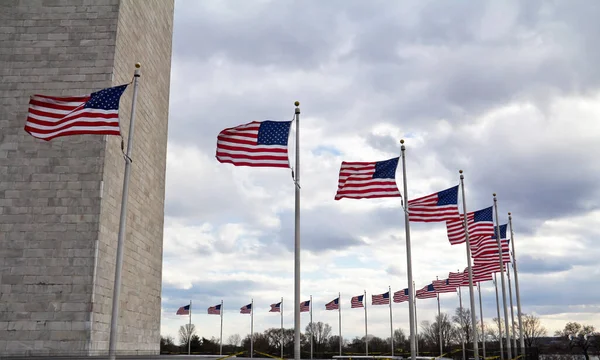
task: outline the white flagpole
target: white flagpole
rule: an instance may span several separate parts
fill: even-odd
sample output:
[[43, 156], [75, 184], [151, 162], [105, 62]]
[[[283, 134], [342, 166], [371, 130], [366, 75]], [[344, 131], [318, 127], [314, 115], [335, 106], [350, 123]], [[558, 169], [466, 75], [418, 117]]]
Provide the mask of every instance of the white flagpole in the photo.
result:
[[459, 169], [460, 177], [460, 181], [462, 193], [463, 214], [464, 218], [465, 238], [467, 257], [469, 284], [471, 319], [472, 324], [471, 328], [473, 329], [473, 343], [474, 359], [479, 360], [478, 341], [477, 327], [473, 283], [473, 277], [471, 263], [471, 250], [469, 237], [467, 209], [465, 197], [464, 182], [464, 178], [463, 171]]
[[512, 354], [510, 340], [510, 329], [508, 325], [508, 312], [506, 300], [506, 290], [504, 277], [504, 273], [503, 252], [501, 242], [500, 225], [498, 219], [498, 213], [497, 204], [496, 193], [493, 194], [494, 205], [496, 224], [497, 240], [499, 255], [500, 272], [502, 289], [503, 306], [505, 321], [506, 345], [508, 359], [512, 359]]
[[[436, 293], [437, 297], [438, 313], [438, 328], [439, 332], [440, 350], [440, 357], [442, 356], [443, 352], [442, 330], [441, 323], [441, 317], [440, 298], [439, 293]], [[436, 280], [439, 280], [437, 276], [436, 275]]]
[[281, 299], [280, 309], [281, 323], [281, 359], [283, 359], [284, 355], [284, 335], [283, 316], [283, 296]]
[[313, 313], [312, 309], [313, 309], [312, 295], [310, 295], [310, 304], [309, 302], [310, 310], [310, 330], [311, 334], [310, 345], [310, 359], [313, 359], [313, 344], [314, 334], [313, 319], [312, 315]]
[[253, 358], [253, 316], [254, 310], [253, 303], [253, 299], [251, 299], [251, 343], [250, 358]]
[[339, 291], [338, 296], [338, 305], [339, 325], [339, 353], [341, 357], [342, 355], [343, 342], [342, 338], [341, 321], [341, 294]]
[[367, 320], [367, 303], [366, 290], [364, 290], [363, 302], [364, 304], [365, 322], [365, 338], [366, 352], [366, 356], [368, 356], [368, 339]]
[[483, 357], [485, 360], [486, 356], [486, 340], [485, 335], [484, 320], [482, 306], [482, 299], [481, 294], [480, 283], [477, 283], [478, 290], [479, 296], [480, 313], [481, 323], [482, 344]]
[[301, 322], [300, 311], [300, 293], [301, 289], [300, 284], [300, 273], [301, 269], [300, 264], [300, 184], [300, 159], [299, 130], [300, 104], [297, 100], [295, 103], [296, 139], [295, 170], [295, 252], [295, 264], [294, 277], [295, 299], [294, 330], [294, 360], [300, 360], [301, 356], [300, 331]]
[[400, 140], [401, 146], [401, 153], [403, 172], [403, 197], [405, 221], [407, 266], [408, 291], [409, 295], [409, 314], [410, 338], [411, 360], [416, 360], [416, 334], [415, 336], [416, 323], [415, 314], [416, 316], [415, 306], [414, 287], [412, 273], [412, 261], [410, 235], [410, 227], [408, 203], [407, 183], [405, 149], [404, 140]]
[[519, 286], [518, 277], [517, 263], [515, 250], [514, 239], [514, 234], [512, 224], [512, 216], [509, 211], [509, 222], [511, 242], [512, 252], [513, 267], [514, 271], [515, 286], [517, 305], [517, 311], [519, 331], [520, 342], [521, 350], [521, 355], [525, 355], [525, 347], [523, 331], [522, 322], [522, 316], [521, 307]]
[[392, 299], [391, 286], [389, 286], [388, 295], [389, 302], [390, 316], [390, 322], [391, 342], [391, 355], [393, 358], [394, 354], [394, 340], [393, 327], [392, 308]]
[[[462, 298], [461, 287], [459, 284], [458, 288], [459, 292], [459, 303], [460, 311], [461, 317], [460, 315], [461, 335], [461, 341], [463, 360], [465, 360], [466, 359], [465, 344], [463, 332], [464, 332], [463, 326], [464, 328], [463, 317], [463, 313]], [[457, 271], [460, 272], [460, 270]]]
[[221, 300], [220, 316], [221, 318], [220, 338], [220, 355], [222, 355], [222, 347], [223, 343], [222, 339], [223, 327], [223, 315], [224, 309], [223, 304], [223, 300]]
[[502, 338], [503, 337], [502, 333], [501, 320], [500, 312], [499, 299], [497, 281], [497, 277], [495, 272], [494, 274], [494, 282], [496, 295], [497, 313], [497, 318], [499, 334], [499, 338], [498, 343], [499, 341], [500, 355], [500, 360], [504, 360], [504, 354]]
[[[416, 348], [416, 356], [420, 355], [419, 354], [419, 349], [418, 334], [418, 330], [417, 326], [418, 322], [417, 317], [417, 308], [416, 293], [415, 295], [414, 311], [415, 313], [415, 330]], [[416, 289], [415, 290], [416, 292]]]
[[191, 344], [192, 334], [191, 330], [192, 314], [192, 300], [190, 300], [189, 311], [189, 322], [188, 335], [189, 333], [188, 342], [188, 355], [192, 354], [191, 353]]
[[131, 160], [131, 156], [133, 145], [133, 138], [136, 109], [136, 104], [141, 64], [139, 62], [135, 64], [133, 93], [128, 138], [125, 160], [125, 166], [121, 204], [121, 209], [118, 236], [116, 255], [115, 274], [113, 288], [112, 308], [111, 323], [109, 339], [109, 356], [111, 360], [116, 360], [116, 355], [118, 328], [119, 304], [120, 298], [124, 243], [127, 215], [127, 205]]
[[510, 337], [512, 341], [512, 346], [515, 351], [515, 356], [516, 354], [517, 350], [517, 345], [515, 333], [515, 322], [514, 315], [512, 289], [510, 275], [510, 268], [511, 267], [507, 266], [507, 277], [509, 292], [509, 297], [511, 320], [511, 335]]

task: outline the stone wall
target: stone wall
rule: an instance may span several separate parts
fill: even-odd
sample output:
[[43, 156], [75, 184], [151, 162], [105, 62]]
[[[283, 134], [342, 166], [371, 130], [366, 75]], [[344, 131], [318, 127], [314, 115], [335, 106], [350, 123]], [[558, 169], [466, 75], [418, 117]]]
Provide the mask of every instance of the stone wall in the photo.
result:
[[[88, 135], [58, 138], [48, 142], [34, 138], [24, 132], [29, 96], [37, 93], [49, 95], [73, 95], [84, 94], [131, 80], [135, 62], [142, 62], [142, 77], [140, 82], [130, 191], [120, 326], [128, 335], [121, 333], [119, 349], [157, 350], [159, 346], [163, 202], [173, 5], [173, 0], [3, 0], [0, 4], [0, 213], [0, 354], [73, 353], [107, 349], [123, 167], [120, 138]], [[133, 87], [124, 93], [120, 108], [123, 133], [127, 136]]]

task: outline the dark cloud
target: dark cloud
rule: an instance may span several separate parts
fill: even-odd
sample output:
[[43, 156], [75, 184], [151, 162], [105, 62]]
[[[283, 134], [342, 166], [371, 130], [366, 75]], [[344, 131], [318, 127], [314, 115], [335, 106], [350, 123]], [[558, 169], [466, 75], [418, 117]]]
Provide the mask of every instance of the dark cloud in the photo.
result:
[[573, 268], [573, 257], [551, 257], [547, 256], [541, 257], [535, 257], [528, 255], [524, 255], [519, 258], [519, 269], [520, 273], [529, 273], [534, 274], [549, 273], [562, 272], [567, 271]]

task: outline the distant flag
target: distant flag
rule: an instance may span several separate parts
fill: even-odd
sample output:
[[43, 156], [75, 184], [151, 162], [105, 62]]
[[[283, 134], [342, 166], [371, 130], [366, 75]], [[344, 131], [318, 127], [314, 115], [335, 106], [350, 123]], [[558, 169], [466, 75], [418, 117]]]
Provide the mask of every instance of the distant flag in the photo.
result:
[[436, 280], [432, 281], [432, 284], [436, 293], [443, 293], [456, 292], [457, 290], [457, 286], [451, 285], [450, 286], [449, 279], [445, 279], [443, 280]]
[[458, 287], [462, 283], [463, 277], [463, 273], [461, 272], [449, 272], [448, 279], [448, 284], [452, 286]]
[[219, 315], [221, 312], [221, 304], [217, 304], [219, 305], [212, 306], [208, 308], [208, 314], [210, 314]]
[[306, 312], [310, 310], [310, 300], [308, 300], [300, 303], [300, 312]]
[[353, 308], [364, 307], [363, 303], [363, 299], [364, 295], [360, 295], [352, 297], [351, 302], [351, 308]]
[[176, 313], [176, 315], [189, 315], [190, 307], [189, 303], [188, 305], [183, 306], [178, 309]]
[[460, 215], [458, 209], [458, 185], [453, 187], [419, 198], [408, 201], [409, 222], [438, 222], [458, 219]]
[[219, 162], [232, 164], [236, 166], [265, 167], [275, 167], [290, 168], [288, 156], [288, 143], [291, 121], [278, 121], [266, 120], [264, 121], [255, 121], [234, 127], [224, 129], [218, 134], [217, 141], [216, 157]]
[[240, 313], [243, 314], [250, 314], [252, 311], [252, 305], [251, 303], [249, 304], [244, 306], [240, 308]]
[[82, 96], [60, 96], [34, 95], [30, 97], [28, 114], [24, 130], [34, 137], [48, 141], [55, 138], [64, 136], [90, 134], [97, 135], [120, 135], [119, 112], [119, 104], [121, 96], [129, 84], [107, 88]]
[[401, 197], [395, 178], [399, 157], [376, 162], [342, 162], [339, 174], [338, 189], [334, 200], [339, 200], [343, 198], [361, 199], [366, 198]]
[[409, 293], [408, 288], [405, 288], [405, 289], [394, 292], [393, 299], [393, 300], [395, 303], [399, 303], [410, 300], [409, 299]]
[[280, 312], [281, 310], [281, 302], [278, 303], [269, 305], [271, 307], [269, 311], [270, 312]]
[[[471, 242], [475, 239], [482, 237], [488, 237], [494, 235], [493, 211], [493, 207], [491, 206], [486, 208], [468, 213], [467, 212], [469, 236]], [[454, 220], [446, 221], [447, 234], [450, 244], [455, 245], [464, 243], [465, 239], [464, 216], [461, 216]]]
[[390, 295], [389, 291], [387, 292], [382, 294], [372, 295], [372, 305], [382, 305], [389, 304], [390, 302]]
[[[472, 270], [473, 284], [480, 282], [484, 282], [490, 280], [491, 280], [491, 272], [482, 268], [478, 268], [474, 265]], [[461, 287], [465, 287], [469, 286], [469, 281], [468, 268], [466, 268], [463, 273], [463, 277], [462, 281], [460, 285]], [[498, 271], [500, 271], [498, 265], [495, 266], [498, 267]]]
[[325, 305], [325, 309], [328, 310], [334, 310], [339, 309], [339, 298], [337, 298], [331, 301], [326, 304]]
[[436, 298], [437, 296], [436, 292], [435, 292], [433, 284], [430, 284], [416, 291], [416, 297], [417, 299], [421, 299]]

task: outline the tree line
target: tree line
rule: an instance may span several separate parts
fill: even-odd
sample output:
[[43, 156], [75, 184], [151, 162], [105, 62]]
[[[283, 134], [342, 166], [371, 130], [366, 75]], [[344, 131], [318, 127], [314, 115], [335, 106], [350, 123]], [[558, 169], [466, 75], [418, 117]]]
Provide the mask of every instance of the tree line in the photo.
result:
[[[443, 352], [449, 354], [461, 351], [463, 342], [467, 351], [472, 348], [471, 344], [473, 335], [470, 310], [457, 308], [452, 316], [443, 312], [432, 321], [421, 321], [417, 335], [419, 354], [437, 356], [440, 350], [440, 341], [439, 330], [441, 326], [442, 335], [441, 339]], [[563, 350], [584, 355], [589, 360], [589, 355], [599, 351], [598, 342], [600, 336], [592, 325], [585, 325], [569, 322], [563, 330], [554, 334], [562, 345], [558, 350], [555, 343], [553, 351]], [[191, 352], [195, 354], [219, 354], [219, 339], [214, 337], [209, 339], [197, 336], [194, 324], [188, 324], [179, 328], [178, 346], [172, 337], [161, 337], [161, 353], [186, 353], [190, 341]], [[310, 350], [310, 339], [312, 335], [313, 341], [313, 358], [329, 358], [339, 354], [339, 336], [333, 334], [331, 325], [321, 322], [313, 322], [314, 334], [311, 335], [311, 326], [307, 325], [301, 336], [301, 351], [303, 357], [308, 357]], [[282, 341], [284, 348], [284, 356], [293, 358], [294, 346], [294, 328], [284, 329], [282, 334], [281, 328], [270, 328], [254, 334], [253, 348], [255, 352], [260, 352], [275, 356], [280, 356]], [[485, 341], [488, 357], [499, 353], [499, 340], [505, 341], [503, 319], [494, 318], [491, 322], [484, 324], [484, 332], [478, 327], [480, 347], [482, 342]], [[547, 331], [535, 315], [523, 314], [523, 334], [526, 348], [535, 348], [541, 345], [540, 340], [546, 339]], [[233, 334], [223, 341], [223, 354], [231, 354], [243, 351], [250, 351], [251, 338], [249, 334], [242, 338], [239, 334]], [[368, 334], [369, 355], [391, 355], [391, 337], [382, 338]], [[342, 352], [347, 355], [352, 354], [363, 355], [365, 351], [365, 336], [349, 339], [343, 338]], [[396, 355], [409, 354], [410, 344], [407, 335], [403, 329], [394, 329], [394, 347]], [[514, 324], [515, 336], [520, 337], [518, 324]]]

